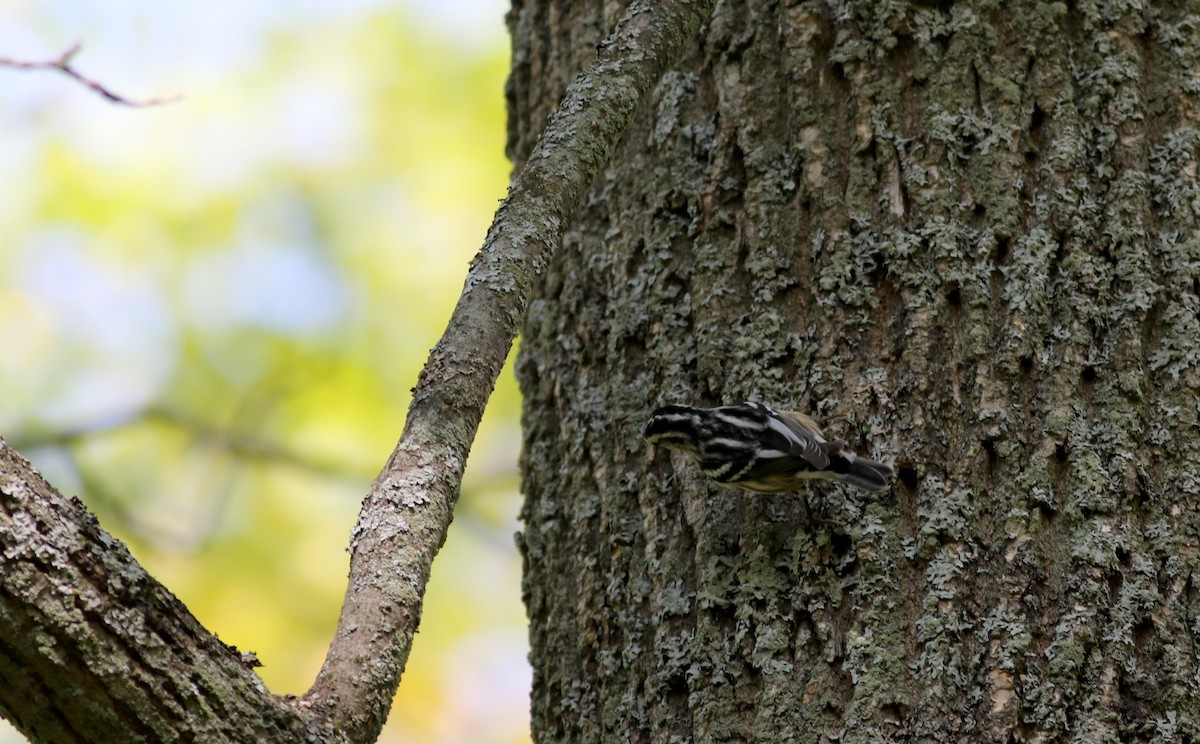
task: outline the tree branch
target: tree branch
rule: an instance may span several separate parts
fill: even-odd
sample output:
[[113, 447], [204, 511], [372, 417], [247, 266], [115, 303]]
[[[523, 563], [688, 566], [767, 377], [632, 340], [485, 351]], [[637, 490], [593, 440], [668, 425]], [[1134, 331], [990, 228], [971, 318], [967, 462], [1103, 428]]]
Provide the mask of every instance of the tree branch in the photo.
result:
[[385, 720], [410, 650], [433, 557], [444, 542], [469, 449], [493, 386], [524, 318], [533, 288], [593, 181], [653, 87], [711, 12], [712, 0], [635, 0], [610, 37], [599, 46], [597, 60], [571, 85], [497, 213], [480, 252], [473, 261], [463, 291], [446, 330], [419, 377], [402, 437], [369, 493], [351, 537], [351, 570], [339, 624], [323, 667], [304, 700], [325, 713], [356, 742], [374, 741]]
[[146, 573], [122, 543], [111, 537], [77, 499], [65, 499], [0, 438], [0, 634], [0, 713], [34, 741], [74, 742], [241, 741], [337, 741], [337, 734], [312, 715], [302, 715], [269, 693], [252, 669], [256, 661], [221, 642], [201, 625], [178, 599]]
[[165, 104], [180, 100], [180, 95], [152, 98], [139, 101], [121, 96], [102, 84], [82, 74], [71, 65], [71, 61], [81, 50], [82, 46], [81, 42], [76, 42], [56, 58], [39, 62], [17, 60], [0, 56], [0, 66], [23, 70], [57, 70], [81, 83], [113, 103], [133, 107], [145, 107]]

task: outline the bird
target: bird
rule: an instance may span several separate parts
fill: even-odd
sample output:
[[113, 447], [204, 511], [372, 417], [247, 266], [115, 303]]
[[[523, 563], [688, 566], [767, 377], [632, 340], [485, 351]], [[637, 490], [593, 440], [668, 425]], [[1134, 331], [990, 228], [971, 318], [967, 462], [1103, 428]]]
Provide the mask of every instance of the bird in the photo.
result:
[[761, 403], [748, 401], [737, 404], [708, 408], [669, 404], [652, 412], [643, 437], [650, 444], [683, 452], [697, 462], [702, 473], [723, 485], [767, 493], [774, 493], [799, 490], [805, 480], [824, 479], [847, 483], [871, 492], [884, 490], [895, 473], [891, 466], [856, 454], [842, 441], [827, 441], [815, 419], [801, 413], [777, 410]]

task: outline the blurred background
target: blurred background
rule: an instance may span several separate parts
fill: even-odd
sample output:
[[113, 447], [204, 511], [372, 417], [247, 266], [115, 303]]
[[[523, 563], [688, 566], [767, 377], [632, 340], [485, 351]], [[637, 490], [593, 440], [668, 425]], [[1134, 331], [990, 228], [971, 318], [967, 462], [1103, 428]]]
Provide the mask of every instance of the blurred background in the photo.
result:
[[[149, 570], [226, 642], [257, 653], [267, 685], [276, 693], [303, 693], [314, 679], [335, 626], [348, 564], [345, 546], [362, 497], [398, 438], [419, 368], [442, 331], [507, 180], [503, 90], [508, 60], [503, 0], [299, 0], [163, 3], [156, 0], [0, 0], [0, 56], [33, 61], [51, 59], [81, 40], [76, 68], [132, 100], [180, 93], [180, 101], [147, 109], [116, 106], [55, 71], [0, 71], [0, 433], [66, 494], [78, 494]], [[383, 742], [528, 742], [528, 647], [515, 546], [519, 401], [511, 370], [504, 371], [475, 445], [449, 541], [435, 562], [423, 619]], [[0, 722], [0, 743], [23, 741]]]

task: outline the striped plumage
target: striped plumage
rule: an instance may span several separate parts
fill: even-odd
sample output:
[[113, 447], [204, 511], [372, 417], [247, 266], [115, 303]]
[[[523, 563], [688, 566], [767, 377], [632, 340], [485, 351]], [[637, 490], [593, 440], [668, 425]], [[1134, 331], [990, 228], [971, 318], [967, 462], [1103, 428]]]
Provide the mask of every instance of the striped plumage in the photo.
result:
[[815, 421], [804, 414], [778, 411], [759, 403], [744, 403], [707, 409], [678, 405], [665, 406], [653, 412], [644, 435], [650, 443], [684, 452], [697, 461], [703, 473], [722, 484], [766, 492], [798, 491], [803, 480], [817, 478], [837, 480], [871, 491], [883, 490], [894, 473], [890, 466], [857, 455], [840, 441], [827, 442]]

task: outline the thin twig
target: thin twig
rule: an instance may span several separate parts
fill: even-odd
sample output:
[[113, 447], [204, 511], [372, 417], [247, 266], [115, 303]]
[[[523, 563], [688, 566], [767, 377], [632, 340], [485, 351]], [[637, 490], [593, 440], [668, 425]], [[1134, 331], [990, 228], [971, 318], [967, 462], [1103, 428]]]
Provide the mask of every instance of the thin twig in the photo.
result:
[[40, 62], [19, 60], [0, 56], [0, 66], [23, 70], [58, 70], [86, 86], [113, 103], [133, 107], [143, 107], [160, 105], [180, 100], [182, 96], [178, 94], [170, 96], [138, 100], [129, 99], [114, 92], [99, 82], [88, 77], [76, 70], [71, 64], [72, 59], [79, 53], [82, 47], [81, 42], [76, 42], [56, 58]]

